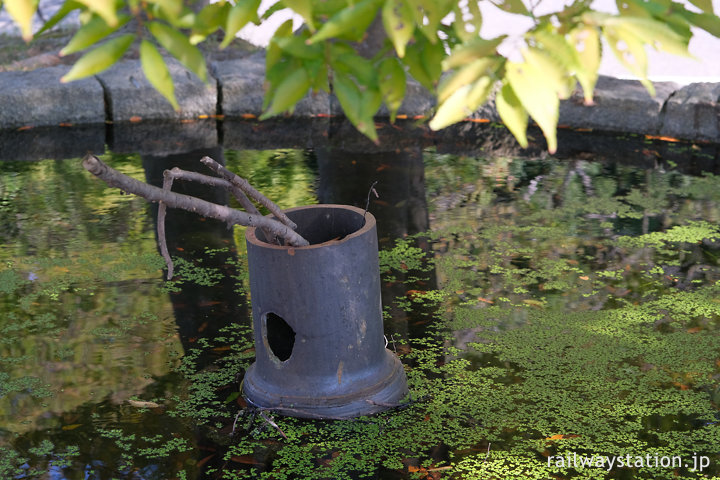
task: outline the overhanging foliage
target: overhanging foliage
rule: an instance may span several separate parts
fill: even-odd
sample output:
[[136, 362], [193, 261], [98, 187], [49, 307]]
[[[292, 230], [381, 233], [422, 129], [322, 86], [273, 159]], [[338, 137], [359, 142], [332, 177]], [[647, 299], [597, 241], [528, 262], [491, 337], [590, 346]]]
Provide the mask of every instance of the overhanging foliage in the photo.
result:
[[[205, 82], [208, 74], [203, 56], [196, 45], [220, 29], [226, 33], [220, 47], [226, 47], [247, 23], [261, 24], [281, 8], [290, 8], [304, 19], [304, 28], [293, 31], [291, 19], [277, 28], [266, 51], [266, 94], [263, 119], [290, 111], [309, 91], [333, 91], [354, 127], [374, 141], [378, 141], [373, 119], [384, 102], [393, 121], [404, 98], [407, 79], [411, 77], [437, 95], [438, 106], [429, 126], [437, 130], [463, 120], [494, 97], [500, 117], [522, 146], [527, 146], [526, 129], [530, 117], [543, 131], [550, 151], [555, 151], [559, 100], [568, 97], [579, 83], [586, 103], [591, 105], [602, 53], [602, 38], [625, 67], [639, 78], [652, 95], [655, 89], [647, 77], [646, 47], [685, 56], [694, 26], [720, 37], [720, 21], [710, 0], [690, 0], [691, 6], [668, 0], [629, 0], [617, 3], [617, 15], [592, 10], [590, 0], [577, 0], [555, 12], [538, 15], [540, 1], [516, 0], [487, 0], [463, 2], [449, 0], [282, 0], [259, 16], [260, 0], [223, 0], [202, 6], [190, 0], [66, 0], [61, 9], [45, 23], [39, 34], [51, 28], [71, 12], [79, 9], [82, 26], [61, 53], [88, 50], [61, 80], [69, 81], [93, 75], [117, 62], [134, 42], [141, 42], [140, 53], [144, 73], [152, 85], [178, 109], [172, 80], [157, 47], [162, 47]], [[531, 26], [522, 36], [481, 38], [482, 2], [511, 14], [531, 19]], [[31, 25], [38, 3], [25, 0], [6, 0], [0, 3], [19, 25], [27, 41], [33, 38]], [[358, 43], [384, 35], [385, 42], [370, 59], [359, 54]], [[138, 26], [133, 32], [116, 33], [132, 19]], [[502, 44], [513, 46], [512, 59], [497, 51]]]

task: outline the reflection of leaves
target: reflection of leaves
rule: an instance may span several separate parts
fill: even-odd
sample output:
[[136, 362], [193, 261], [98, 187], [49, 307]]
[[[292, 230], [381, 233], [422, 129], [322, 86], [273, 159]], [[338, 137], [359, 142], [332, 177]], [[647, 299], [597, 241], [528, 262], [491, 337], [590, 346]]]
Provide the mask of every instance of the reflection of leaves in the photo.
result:
[[0, 293], [11, 294], [24, 285], [28, 283], [28, 280], [22, 278], [20, 274], [11, 269], [0, 270]]
[[[587, 162], [570, 163], [551, 160], [512, 160], [504, 172], [498, 169], [500, 159], [473, 159], [447, 155], [434, 155], [427, 160], [426, 187], [437, 237], [436, 252], [454, 252], [436, 258], [438, 276], [447, 289], [461, 291], [458, 301], [475, 305], [496, 303], [502, 298], [515, 303], [546, 298], [550, 306], [555, 295], [562, 295], [564, 302], [572, 301], [579, 308], [599, 308], [608, 301], [648, 298], [676, 289], [693, 289], [716, 278], [720, 270], [716, 260], [703, 246], [720, 244], [719, 231], [712, 223], [687, 221], [715, 202], [719, 194], [709, 186], [717, 183], [717, 176], [694, 177], [656, 170], [645, 172], [632, 167], [604, 166]], [[664, 230], [641, 236], [627, 236], [628, 231], [642, 231], [643, 214], [627, 198], [635, 200], [663, 215]], [[568, 182], [568, 173], [581, 167], [594, 189], [585, 188], [585, 179], [577, 174]], [[679, 271], [669, 278], [661, 266], [674, 265]], [[698, 258], [708, 266], [689, 267]], [[662, 228], [663, 224], [653, 221], [650, 228]], [[720, 208], [715, 207], [710, 215], [720, 215]], [[497, 182], [497, 175], [502, 175], [507, 183]], [[478, 171], [488, 176], [478, 181]], [[525, 191], [532, 188], [532, 195], [525, 197]], [[611, 169], [614, 176], [604, 176]], [[564, 201], [555, 203], [560, 195]], [[618, 232], [626, 235], [616, 239]]]

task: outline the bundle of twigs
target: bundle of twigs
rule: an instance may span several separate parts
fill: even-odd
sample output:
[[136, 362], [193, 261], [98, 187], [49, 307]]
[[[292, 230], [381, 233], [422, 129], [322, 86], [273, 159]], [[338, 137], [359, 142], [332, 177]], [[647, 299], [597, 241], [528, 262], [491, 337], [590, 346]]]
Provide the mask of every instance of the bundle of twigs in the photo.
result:
[[[159, 203], [157, 228], [159, 247], [168, 268], [167, 278], [171, 279], [173, 275], [173, 262], [168, 252], [165, 234], [165, 216], [167, 207], [184, 209], [209, 218], [214, 218], [225, 222], [230, 226], [237, 224], [261, 228], [269, 242], [279, 244], [282, 238], [287, 246], [305, 246], [310, 243], [294, 231], [298, 227], [281, 211], [279, 207], [250, 185], [248, 181], [228, 170], [210, 157], [203, 157], [200, 161], [220, 177], [215, 177], [176, 168], [164, 171], [163, 189], [136, 180], [113, 169], [93, 155], [87, 154], [82, 161], [84, 168], [111, 186], [144, 198], [149, 201]], [[220, 205], [187, 195], [175, 193], [171, 191], [174, 180], [193, 181], [227, 189], [232, 193], [246, 212]], [[260, 214], [250, 198], [267, 208], [278, 220], [271, 219]]]

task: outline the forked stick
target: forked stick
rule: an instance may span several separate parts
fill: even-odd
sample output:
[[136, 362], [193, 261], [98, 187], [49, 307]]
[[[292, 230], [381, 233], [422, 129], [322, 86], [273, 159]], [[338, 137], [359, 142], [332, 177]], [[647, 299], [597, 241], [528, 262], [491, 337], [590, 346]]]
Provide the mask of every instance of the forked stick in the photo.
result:
[[93, 155], [87, 154], [82, 162], [84, 168], [111, 186], [142, 197], [151, 202], [158, 202], [172, 208], [178, 208], [193, 212], [205, 217], [218, 219], [224, 221], [230, 226], [236, 224], [266, 229], [275, 235], [284, 239], [287, 244], [294, 246], [306, 246], [310, 243], [289, 227], [277, 221], [258, 214], [251, 214], [213, 203], [187, 195], [180, 194], [144, 183], [121, 173], [111, 168]]
[[204, 156], [200, 161], [223, 178], [229, 181], [234, 185], [241, 189], [252, 198], [267, 208], [282, 223], [294, 230], [297, 228], [297, 225], [288, 218], [281, 210], [278, 206], [250, 185], [248, 181], [232, 172], [228, 170], [210, 157]]
[[[244, 210], [253, 215], [262, 215], [249, 198], [245, 194], [242, 190], [234, 185], [226, 179], [205, 175], [197, 172], [183, 170], [177, 167], [175, 167], [169, 170], [165, 170], [164, 177], [170, 176], [173, 179], [192, 181], [213, 186], [224, 188], [230, 191]], [[275, 234], [264, 228], [262, 228], [268, 243], [280, 244], [280, 242]]]

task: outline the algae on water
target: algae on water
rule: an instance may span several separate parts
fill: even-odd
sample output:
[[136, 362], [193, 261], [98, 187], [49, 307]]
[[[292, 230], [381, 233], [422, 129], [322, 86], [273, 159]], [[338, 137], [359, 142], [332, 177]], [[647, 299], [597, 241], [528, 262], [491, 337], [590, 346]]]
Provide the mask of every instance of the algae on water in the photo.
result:
[[[0, 477], [40, 477], [61, 472], [88, 478], [298, 478], [451, 478], [455, 479], [644, 478], [716, 478], [720, 473], [720, 273], [719, 256], [720, 180], [712, 174], [693, 178], [676, 171], [553, 159], [471, 158], [425, 153], [429, 231], [397, 240], [380, 253], [388, 340], [406, 366], [413, 402], [406, 408], [354, 421], [315, 421], [272, 416], [278, 430], [262, 419], [244, 416], [239, 381], [253, 357], [241, 234], [229, 232], [190, 258], [177, 251], [181, 274], [172, 285], [163, 281], [151, 226], [143, 204], [97, 191], [72, 168], [44, 164], [31, 168], [32, 173], [86, 192], [59, 206], [49, 191], [38, 201], [64, 241], [45, 236], [46, 244], [27, 234], [31, 226], [51, 230], [18, 210], [20, 229], [4, 238], [12, 247], [0, 250], [0, 304], [8, 314], [0, 322]], [[276, 188], [276, 196], [311, 201], [310, 178], [301, 151], [283, 151], [276, 154], [232, 152], [227, 158], [249, 170], [257, 163], [256, 178]], [[95, 226], [110, 211], [128, 233], [126, 239], [101, 240]], [[132, 161], [117, 159], [122, 167], [134, 173]], [[576, 458], [593, 459], [593, 466], [574, 464]], [[32, 176], [16, 180], [33, 189]], [[664, 458], [683, 462], [663, 467]], [[90, 252], [77, 246], [92, 243]]]

